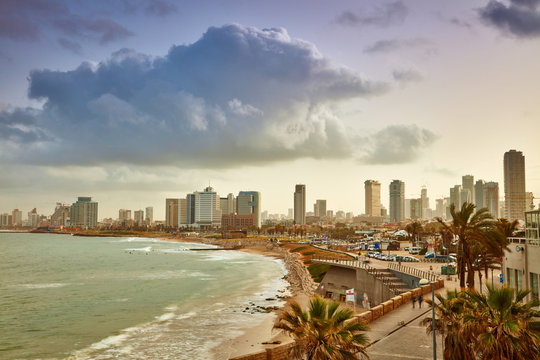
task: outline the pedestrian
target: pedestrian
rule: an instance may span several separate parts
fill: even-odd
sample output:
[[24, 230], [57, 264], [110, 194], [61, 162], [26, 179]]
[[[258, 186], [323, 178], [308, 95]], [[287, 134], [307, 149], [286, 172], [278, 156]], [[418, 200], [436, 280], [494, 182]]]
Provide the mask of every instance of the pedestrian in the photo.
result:
[[423, 299], [422, 295], [421, 294], [418, 298], [419, 306], [420, 309], [421, 307], [421, 306]]
[[412, 298], [412, 306], [414, 310], [415, 306], [417, 299], [415, 295], [413, 295]]

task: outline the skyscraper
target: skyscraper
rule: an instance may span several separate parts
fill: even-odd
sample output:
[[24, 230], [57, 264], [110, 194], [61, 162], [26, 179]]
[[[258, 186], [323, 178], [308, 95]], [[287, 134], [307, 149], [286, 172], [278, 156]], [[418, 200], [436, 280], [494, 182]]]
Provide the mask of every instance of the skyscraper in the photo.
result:
[[487, 206], [484, 204], [484, 191], [485, 181], [483, 180], [477, 180], [475, 184], [475, 195], [474, 202], [476, 207], [476, 211], [477, 210]]
[[474, 203], [476, 199], [475, 196], [474, 176], [472, 175], [466, 175], [462, 176], [462, 189], [464, 190], [468, 190], [469, 195], [467, 199], [462, 196], [461, 203], [465, 202]]
[[381, 216], [381, 196], [380, 194], [381, 190], [381, 186], [379, 182], [374, 180], [366, 180], [364, 184], [365, 184], [365, 214], [368, 216]]
[[484, 189], [483, 193], [484, 197], [483, 202], [484, 203], [483, 207], [486, 207], [495, 219], [499, 218], [499, 186], [497, 182], [488, 182], [484, 185]]
[[325, 217], [326, 215], [326, 200], [316, 200], [316, 202], [314, 205], [314, 215], [320, 217]]
[[145, 220], [148, 225], [152, 225], [153, 221], [153, 207], [146, 207], [145, 212]]
[[236, 203], [234, 195], [230, 192], [227, 197], [224, 198], [220, 198], [220, 207], [223, 215], [235, 214], [236, 212]]
[[247, 215], [254, 214], [255, 218], [254, 224], [259, 228], [261, 227], [261, 196], [260, 192], [254, 191], [240, 191], [236, 199], [236, 209], [238, 215]]
[[139, 226], [140, 226], [144, 224], [144, 211], [142, 210], [135, 210], [134, 213], [134, 220], [136, 225]]
[[517, 219], [524, 220], [524, 213], [527, 203], [525, 185], [525, 159], [521, 151], [511, 150], [504, 154], [504, 180], [505, 196], [506, 218], [510, 221]]
[[306, 225], [306, 186], [302, 184], [298, 184], [295, 186], [294, 199], [294, 220], [296, 224], [301, 225]]
[[180, 203], [179, 199], [168, 198], [167, 200], [166, 198], [166, 213], [165, 226], [169, 227], [178, 228], [179, 226], [179, 207]]
[[395, 222], [399, 222], [404, 220], [405, 208], [405, 185], [403, 181], [397, 180], [393, 180], [390, 184], [389, 188], [390, 192], [390, 221]]
[[98, 203], [92, 201], [91, 197], [78, 197], [78, 200], [72, 204], [70, 217], [72, 226], [80, 226], [84, 228], [94, 228], [97, 226], [98, 208]]
[[[422, 210], [422, 214], [423, 214], [425, 213], [426, 209], [430, 209], [429, 198], [427, 195], [427, 189], [424, 185], [421, 190], [421, 194]], [[425, 218], [424, 214], [422, 218]]]
[[219, 196], [212, 187], [208, 187], [202, 192], [195, 192], [195, 223], [199, 226], [206, 226], [219, 227], [221, 224], [221, 219], [220, 200]]
[[453, 204], [455, 207], [455, 211], [460, 211], [461, 209], [462, 201], [461, 197], [462, 193], [462, 190], [461, 185], [456, 185], [452, 188], [450, 188], [450, 201], [449, 206]]

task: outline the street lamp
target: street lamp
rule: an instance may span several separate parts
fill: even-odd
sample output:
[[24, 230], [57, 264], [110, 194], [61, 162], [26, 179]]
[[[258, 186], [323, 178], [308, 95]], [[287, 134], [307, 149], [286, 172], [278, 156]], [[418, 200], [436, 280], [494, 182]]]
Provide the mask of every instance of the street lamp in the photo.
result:
[[430, 281], [426, 279], [422, 279], [418, 282], [420, 286], [424, 285], [431, 284], [432, 302], [431, 307], [432, 305], [432, 322], [433, 342], [433, 359], [435, 360], [437, 359], [436, 348], [436, 329], [435, 318], [435, 314], [434, 307], [435, 309], [434, 288], [434, 282], [430, 282]]

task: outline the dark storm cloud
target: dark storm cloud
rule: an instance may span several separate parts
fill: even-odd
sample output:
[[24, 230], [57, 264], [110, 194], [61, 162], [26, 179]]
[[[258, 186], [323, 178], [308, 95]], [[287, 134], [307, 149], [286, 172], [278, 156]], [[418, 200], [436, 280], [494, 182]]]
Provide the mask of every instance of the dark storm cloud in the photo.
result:
[[[102, 11], [90, 12], [86, 10], [76, 8], [79, 4], [73, 2], [56, 0], [1, 0], [0, 5], [0, 35], [14, 40], [36, 40], [46, 31], [50, 31], [54, 28], [63, 40], [62, 46], [72, 52], [74, 47], [64, 46], [70, 42], [74, 44], [74, 39], [92, 39], [104, 44], [120, 40], [133, 35], [132, 32], [113, 20], [102, 15]], [[165, 12], [166, 2], [156, 1], [146, 1], [144, 5], [156, 12]], [[111, 3], [104, 3], [106, 7], [115, 5]]]
[[384, 27], [403, 23], [408, 14], [408, 9], [400, 0], [395, 2], [387, 3], [381, 6], [378, 6], [370, 12], [362, 11], [355, 12], [350, 10], [345, 11], [337, 17], [336, 22], [342, 25], [351, 26], [369, 26], [371, 25]]
[[[24, 109], [6, 110], [0, 111], [0, 140], [10, 144], [29, 144], [39, 142], [48, 141], [49, 138], [44, 131], [36, 126], [36, 117], [39, 116], [39, 111], [29, 108]], [[2, 147], [0, 147], [0, 156], [2, 153]]]
[[105, 44], [123, 39], [133, 35], [133, 33], [117, 23], [109, 19], [89, 19], [80, 16], [70, 15], [72, 16], [54, 20], [54, 25], [64, 33], [81, 38], [97, 38], [101, 44]]
[[540, 11], [538, 8], [540, 1], [536, 0], [512, 0], [510, 6], [498, 1], [490, 0], [486, 6], [478, 10], [480, 17], [485, 23], [498, 29], [504, 33], [525, 38], [531, 38], [540, 36]]
[[426, 129], [421, 128], [415, 125], [393, 125], [385, 128], [368, 138], [364, 139], [366, 144], [365, 151], [365, 155], [359, 159], [365, 163], [374, 164], [397, 164], [411, 162], [417, 159], [425, 149], [431, 145], [437, 138], [434, 133]]
[[192, 167], [227, 167], [259, 164], [306, 157], [317, 158], [351, 157], [353, 148], [343, 124], [331, 110], [333, 104], [342, 100], [381, 94], [388, 90], [388, 84], [366, 81], [350, 69], [336, 66], [320, 54], [313, 44], [290, 37], [285, 29], [259, 29], [237, 25], [209, 28], [202, 38], [193, 44], [173, 46], [165, 57], [153, 57], [125, 49], [116, 52], [108, 59], [98, 64], [84, 63], [72, 71], [33, 70], [30, 75], [29, 98], [44, 101], [43, 110], [36, 113], [20, 110], [31, 118], [35, 126], [46, 130], [55, 137], [39, 145], [39, 152], [19, 151], [16, 155], [21, 163], [89, 165], [121, 162], [144, 165], [181, 164]]
[[364, 53], [386, 53], [398, 51], [403, 49], [420, 48], [425, 48], [432, 51], [434, 47], [431, 41], [423, 38], [415, 38], [411, 39], [386, 39], [380, 40], [364, 48]]

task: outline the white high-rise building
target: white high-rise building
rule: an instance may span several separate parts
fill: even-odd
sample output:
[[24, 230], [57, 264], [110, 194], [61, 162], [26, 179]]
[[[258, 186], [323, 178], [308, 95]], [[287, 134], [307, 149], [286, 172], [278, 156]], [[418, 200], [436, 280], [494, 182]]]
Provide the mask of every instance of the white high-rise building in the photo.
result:
[[195, 223], [199, 226], [206, 226], [217, 227], [221, 226], [221, 219], [220, 200], [219, 196], [212, 187], [208, 187], [202, 192], [194, 192], [195, 198]]
[[365, 214], [368, 216], [381, 216], [381, 185], [378, 181], [372, 180], [366, 180], [364, 184], [365, 184]]
[[393, 180], [390, 184], [389, 188], [390, 194], [390, 208], [389, 206], [390, 214], [390, 222], [399, 222], [405, 220], [405, 185], [403, 181], [397, 180]]

